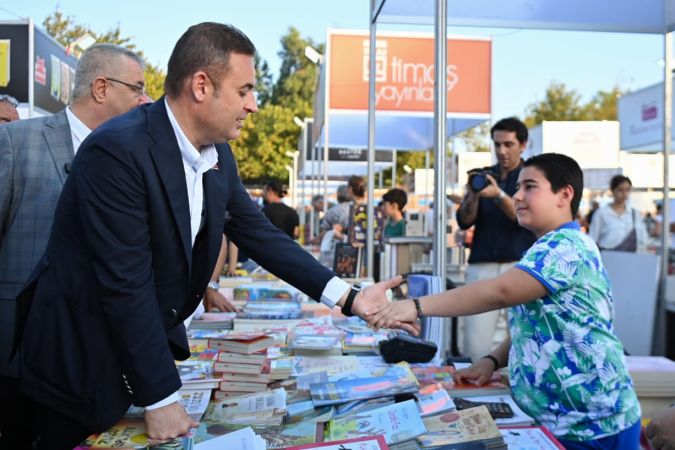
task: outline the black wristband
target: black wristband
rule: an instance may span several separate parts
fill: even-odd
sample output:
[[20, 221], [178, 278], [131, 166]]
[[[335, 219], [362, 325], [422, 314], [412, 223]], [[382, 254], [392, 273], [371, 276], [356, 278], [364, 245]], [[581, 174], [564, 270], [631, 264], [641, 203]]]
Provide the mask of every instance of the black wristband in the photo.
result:
[[418, 318], [422, 318], [423, 316], [419, 300], [420, 299], [416, 297], [412, 299], [414, 303], [416, 310]]
[[499, 369], [499, 363], [497, 359], [493, 356], [489, 354], [484, 356], [480, 359], [487, 359], [491, 360], [494, 366], [494, 371], [500, 370]]
[[352, 286], [348, 294], [345, 302], [341, 309], [342, 314], [348, 317], [354, 316], [351, 310], [354, 301], [357, 295], [360, 291], [360, 286]]

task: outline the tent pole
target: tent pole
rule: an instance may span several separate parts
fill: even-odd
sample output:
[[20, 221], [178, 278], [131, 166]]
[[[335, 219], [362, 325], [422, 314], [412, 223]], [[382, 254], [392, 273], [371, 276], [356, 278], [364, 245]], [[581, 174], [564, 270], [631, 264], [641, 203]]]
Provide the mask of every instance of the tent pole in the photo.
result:
[[445, 280], [446, 276], [446, 244], [447, 240], [446, 233], [446, 200], [445, 196], [446, 178], [445, 174], [447, 138], [446, 128], [447, 106], [447, 78], [446, 74], [447, 60], [447, 0], [435, 0], [435, 78], [434, 127], [435, 167], [434, 176], [435, 184], [433, 218], [436, 232], [433, 237], [433, 274]]
[[369, 39], [369, 86], [368, 109], [368, 147], [367, 158], [368, 166], [367, 170], [368, 178], [368, 193], [367, 214], [369, 225], [367, 228], [367, 243], [366, 247], [367, 261], [367, 270], [366, 274], [369, 278], [374, 276], [374, 229], [373, 225], [375, 197], [374, 196], [374, 166], [375, 144], [375, 128], [376, 92], [375, 88], [376, 70], [376, 23], [374, 15], [375, 1], [371, 0], [370, 5], [370, 32]]
[[672, 33], [665, 33], [664, 38], [664, 77], [663, 146], [663, 176], [662, 231], [661, 242], [662, 252], [660, 273], [659, 277], [657, 310], [652, 354], [661, 355], [665, 353], [665, 323], [666, 281], [668, 273], [670, 248], [669, 243], [670, 214], [669, 193], [670, 188], [669, 173], [669, 156], [671, 152], [672, 108]]

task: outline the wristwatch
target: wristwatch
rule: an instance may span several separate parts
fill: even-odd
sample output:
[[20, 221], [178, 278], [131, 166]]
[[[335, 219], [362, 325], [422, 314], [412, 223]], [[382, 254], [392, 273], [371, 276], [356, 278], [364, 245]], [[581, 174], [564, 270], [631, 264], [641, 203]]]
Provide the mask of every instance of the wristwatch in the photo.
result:
[[219, 290], [220, 286], [218, 281], [209, 281], [209, 282], [207, 285], [207, 289], [218, 290]]
[[354, 316], [352, 309], [353, 303], [356, 297], [362, 288], [359, 284], [356, 284], [351, 287], [344, 304], [341, 309], [342, 314], [348, 317]]

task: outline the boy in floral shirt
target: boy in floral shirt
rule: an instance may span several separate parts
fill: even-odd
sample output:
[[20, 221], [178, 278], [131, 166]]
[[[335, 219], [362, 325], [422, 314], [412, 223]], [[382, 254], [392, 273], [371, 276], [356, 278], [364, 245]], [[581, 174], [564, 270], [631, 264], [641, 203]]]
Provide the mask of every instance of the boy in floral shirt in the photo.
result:
[[640, 409], [626, 366], [622, 346], [615, 334], [612, 323], [614, 314], [611, 287], [596, 244], [582, 232], [573, 218], [577, 212], [583, 187], [583, 175], [577, 163], [567, 156], [549, 153], [527, 159], [519, 176], [517, 193], [513, 196], [520, 225], [533, 231], [539, 238], [516, 266], [498, 277], [446, 292], [391, 304], [374, 313], [370, 321], [375, 327], [388, 327], [423, 316], [456, 316], [474, 314], [509, 306], [509, 337], [494, 350], [467, 369], [456, 373], [457, 380], [484, 384], [494, 371], [508, 363], [513, 397], [523, 410], [552, 431], [567, 449], [608, 449], [635, 450], [639, 449]]

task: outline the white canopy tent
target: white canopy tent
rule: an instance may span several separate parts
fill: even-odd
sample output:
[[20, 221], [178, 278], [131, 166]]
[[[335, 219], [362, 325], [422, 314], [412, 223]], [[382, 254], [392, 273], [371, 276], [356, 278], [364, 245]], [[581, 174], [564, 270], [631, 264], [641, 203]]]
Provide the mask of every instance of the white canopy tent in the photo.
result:
[[[445, 67], [447, 26], [499, 27], [561, 30], [664, 34], [664, 68], [662, 148], [664, 159], [664, 180], [669, 180], [669, 156], [671, 149], [672, 100], [672, 32], [675, 28], [675, 2], [671, 0], [596, 0], [592, 2], [581, 0], [570, 0], [563, 2], [555, 2], [548, 0], [511, 0], [506, 9], [500, 0], [473, 0], [469, 1], [437, 0], [371, 0], [370, 57], [372, 74], [374, 70], [376, 23], [425, 24], [434, 24], [436, 40], [436, 67]], [[445, 121], [435, 120], [435, 159], [439, 167], [444, 167], [446, 150]], [[434, 250], [434, 275], [445, 276], [445, 236], [435, 236], [433, 244]], [[444, 117], [446, 109], [446, 96], [438, 94], [445, 91], [446, 77], [439, 76], [437, 71], [435, 81], [436, 117]], [[659, 293], [659, 306], [662, 312], [668, 259], [661, 258]], [[370, 99], [369, 115], [369, 154], [374, 145], [374, 99]], [[434, 209], [434, 229], [444, 229], [445, 212], [442, 208]], [[438, 169], [435, 173], [437, 187], [445, 186], [445, 172]], [[435, 200], [439, 205], [444, 201], [445, 189], [436, 189]], [[662, 233], [662, 248], [668, 249], [668, 233]], [[663, 217], [669, 217], [668, 202], [664, 202]], [[664, 198], [668, 199], [669, 187], [664, 182], [663, 192]], [[374, 79], [370, 76], [370, 94], [374, 96]], [[368, 241], [369, 255], [373, 239], [370, 235]], [[374, 186], [369, 180], [369, 194]]]

